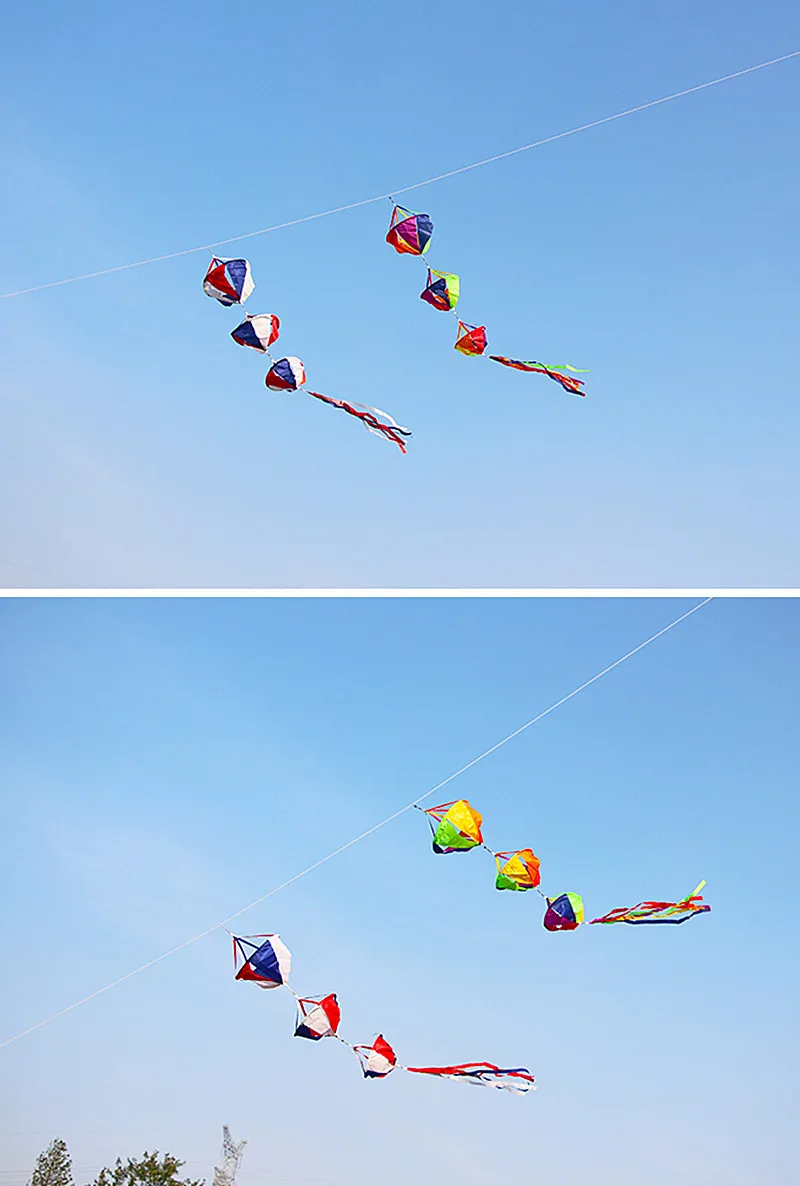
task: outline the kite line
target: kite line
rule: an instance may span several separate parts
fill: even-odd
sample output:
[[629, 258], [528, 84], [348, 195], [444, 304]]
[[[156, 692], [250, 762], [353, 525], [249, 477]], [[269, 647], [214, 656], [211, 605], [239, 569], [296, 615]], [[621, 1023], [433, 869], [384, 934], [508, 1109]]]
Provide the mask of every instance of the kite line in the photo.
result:
[[394, 195], [404, 194], [420, 188], [571, 136], [666, 103], [800, 56], [799, 50], [751, 66], [567, 130], [492, 156], [388, 192], [257, 230], [198, 246], [10, 292], [0, 294], [0, 299], [6, 299], [93, 278], [207, 251], [232, 243], [270, 233], [389, 199]]
[[172, 956], [220, 929], [226, 930], [229, 923], [320, 867], [412, 809], [517, 737], [680, 624], [713, 600], [710, 596], [696, 604], [655, 633], [509, 734], [409, 803], [227, 917], [147, 962], [0, 1043], [0, 1050], [26, 1036]]

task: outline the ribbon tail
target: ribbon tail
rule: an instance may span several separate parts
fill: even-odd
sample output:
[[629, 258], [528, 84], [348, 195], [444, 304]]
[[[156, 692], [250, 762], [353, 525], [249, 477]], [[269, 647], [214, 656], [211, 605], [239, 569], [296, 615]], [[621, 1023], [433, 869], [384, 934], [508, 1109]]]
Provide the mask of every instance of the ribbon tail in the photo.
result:
[[367, 405], [353, 404], [327, 396], [323, 394], [306, 389], [308, 394], [359, 419], [370, 432], [380, 436], [397, 444], [403, 454], [407, 453], [403, 438], [412, 436], [411, 430], [399, 425], [391, 416], [381, 410]]

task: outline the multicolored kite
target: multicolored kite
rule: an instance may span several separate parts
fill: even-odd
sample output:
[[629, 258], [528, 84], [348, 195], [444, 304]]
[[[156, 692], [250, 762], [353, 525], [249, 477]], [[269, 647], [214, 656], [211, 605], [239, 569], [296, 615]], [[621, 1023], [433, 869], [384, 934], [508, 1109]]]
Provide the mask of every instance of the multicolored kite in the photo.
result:
[[584, 904], [581, 896], [575, 893], [567, 892], [554, 899], [547, 898], [547, 909], [542, 923], [547, 931], [568, 931], [575, 930], [584, 920]]
[[530, 848], [495, 853], [483, 840], [482, 830], [483, 816], [465, 799], [426, 809], [415, 803], [415, 808], [427, 815], [433, 834], [433, 849], [437, 854], [469, 850], [480, 845], [494, 856], [496, 868], [495, 886], [498, 890], [525, 891], [536, 889], [548, 904], [542, 925], [549, 931], [572, 931], [583, 925], [625, 923], [637, 925], [662, 923], [679, 924], [698, 914], [709, 912], [712, 908], [704, 903], [700, 892], [707, 882], [702, 881], [691, 894], [677, 902], [646, 901], [629, 908], [618, 908], [587, 923], [583, 899], [578, 893], [569, 892], [550, 899], [540, 889], [540, 860]]
[[453, 348], [466, 356], [481, 356], [487, 348], [487, 338], [485, 326], [473, 326], [459, 320], [458, 325], [457, 338]]
[[[392, 215], [386, 240], [396, 251], [422, 257], [427, 252], [434, 226], [429, 215], [416, 213], [397, 205], [392, 198]], [[437, 310], [454, 313], [460, 297], [460, 279], [458, 275], [433, 269], [427, 266], [426, 285], [420, 295], [421, 299]], [[567, 364], [549, 366], [536, 362], [521, 361], [498, 354], [489, 356], [494, 361], [516, 370], [543, 374], [557, 382], [570, 393], [583, 396], [583, 381], [561, 372], [576, 370]], [[487, 349], [487, 334], [485, 326], [475, 326], [459, 320], [455, 349], [466, 356], [483, 356]]]
[[453, 311], [458, 303], [460, 292], [460, 280], [458, 275], [436, 271], [429, 268], [427, 275], [427, 282], [426, 286], [420, 295], [421, 299], [440, 311]]
[[435, 853], [440, 854], [468, 851], [483, 843], [481, 828], [483, 816], [471, 806], [466, 799], [456, 801], [425, 809], [433, 834], [432, 846]]
[[433, 230], [433, 223], [429, 215], [416, 213], [395, 204], [393, 210], [386, 240], [398, 253], [406, 253], [419, 256], [424, 255], [429, 246]]
[[529, 847], [515, 852], [495, 853], [497, 871], [496, 886], [498, 890], [524, 891], [536, 888], [540, 883], [540, 862]]
[[203, 283], [203, 289], [207, 295], [215, 299], [228, 308], [235, 304], [244, 304], [254, 289], [249, 262], [244, 259], [222, 259], [214, 256], [207, 270]]

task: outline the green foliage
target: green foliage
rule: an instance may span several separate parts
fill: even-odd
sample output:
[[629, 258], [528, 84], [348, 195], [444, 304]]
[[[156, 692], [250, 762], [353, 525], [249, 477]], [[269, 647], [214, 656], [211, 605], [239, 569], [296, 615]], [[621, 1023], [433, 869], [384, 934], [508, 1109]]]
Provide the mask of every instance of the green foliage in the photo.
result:
[[178, 1179], [177, 1172], [185, 1163], [168, 1154], [160, 1158], [158, 1152], [150, 1153], [145, 1152], [140, 1159], [129, 1159], [125, 1164], [118, 1158], [113, 1168], [104, 1168], [90, 1186], [204, 1186], [204, 1180]]
[[54, 1139], [42, 1153], [38, 1156], [29, 1186], [73, 1186], [73, 1181], [71, 1167], [71, 1160], [66, 1143], [60, 1139]]
[[66, 1146], [66, 1141], [55, 1140], [50, 1142], [49, 1146], [39, 1155], [33, 1168], [33, 1176], [28, 1186], [72, 1186], [72, 1162], [70, 1158], [70, 1151]]

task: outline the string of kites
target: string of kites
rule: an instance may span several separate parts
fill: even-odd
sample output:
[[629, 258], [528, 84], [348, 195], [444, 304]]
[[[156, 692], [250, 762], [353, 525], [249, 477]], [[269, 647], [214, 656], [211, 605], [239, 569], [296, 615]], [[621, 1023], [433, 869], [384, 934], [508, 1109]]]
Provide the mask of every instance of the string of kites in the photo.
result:
[[[249, 314], [245, 306], [255, 287], [249, 261], [243, 258], [227, 259], [213, 255], [205, 275], [202, 289], [226, 308], [237, 305], [245, 311], [245, 320], [231, 332], [233, 340], [266, 356], [271, 364], [264, 381], [268, 389], [276, 392], [301, 391], [358, 419], [370, 432], [394, 443], [405, 453], [407, 440], [413, 433], [399, 424], [387, 413], [372, 406], [337, 399], [309, 389], [304, 363], [293, 355], [275, 359], [270, 351], [280, 334], [280, 318], [273, 313]], [[485, 355], [488, 345], [486, 327], [473, 325], [461, 320], [456, 312], [460, 294], [460, 279], [458, 275], [434, 270], [426, 265], [426, 282], [420, 297], [434, 309], [451, 313], [457, 318], [457, 332], [454, 347], [462, 355], [475, 357]], [[392, 200], [392, 214], [386, 241], [399, 253], [424, 258], [429, 248], [433, 232], [433, 222], [428, 214], [414, 212], [398, 205]], [[585, 396], [584, 381], [573, 376], [583, 373], [569, 364], [545, 364], [534, 360], [524, 361], [493, 353], [489, 358], [496, 363], [520, 371], [545, 375], [571, 394]]]
[[[352, 1044], [339, 1033], [341, 1012], [336, 993], [301, 998], [288, 983], [292, 957], [278, 933], [242, 936], [232, 935], [236, 981], [252, 982], [264, 989], [285, 987], [295, 999], [297, 1012], [294, 1036], [314, 1041], [329, 1037], [337, 1039], [357, 1056], [365, 1079], [384, 1079], [394, 1070], [445, 1078], [524, 1094], [535, 1087], [534, 1077], [526, 1067], [503, 1067], [487, 1062], [470, 1062], [445, 1066], [410, 1067], [399, 1063], [395, 1051], [381, 1033], [369, 1044]], [[677, 902], [646, 901], [629, 908], [617, 908], [586, 923], [582, 896], [568, 891], [550, 899], [540, 889], [540, 862], [530, 848], [496, 853], [484, 843], [482, 831], [483, 817], [465, 798], [426, 809], [414, 805], [427, 816], [433, 833], [432, 850], [439, 855], [467, 852], [480, 846], [490, 852], [496, 863], [496, 889], [520, 892], [535, 890], [547, 901], [543, 927], [549, 931], [574, 931], [581, 925], [625, 923], [633, 925], [680, 924], [712, 908], [703, 902], [700, 892], [706, 883], [702, 881], [691, 894]]]

